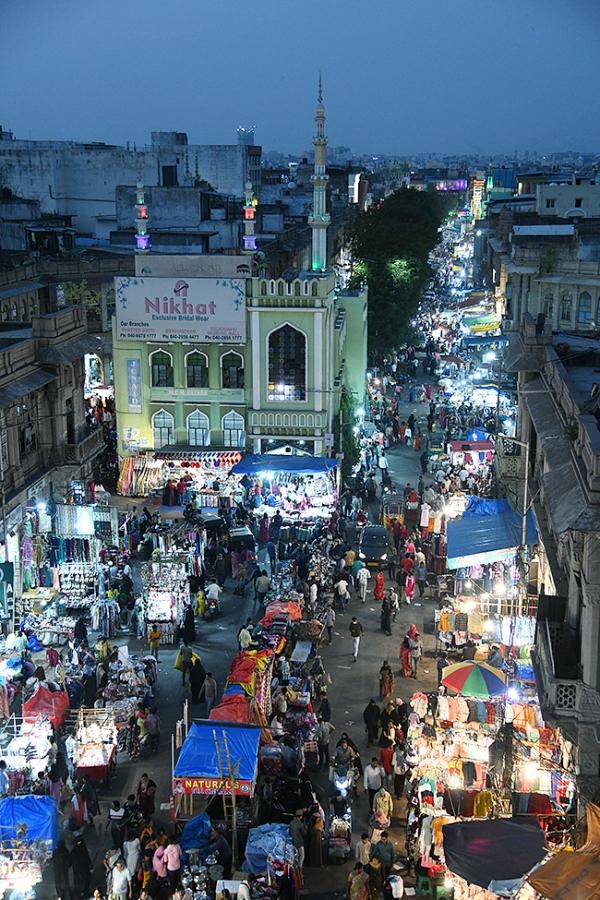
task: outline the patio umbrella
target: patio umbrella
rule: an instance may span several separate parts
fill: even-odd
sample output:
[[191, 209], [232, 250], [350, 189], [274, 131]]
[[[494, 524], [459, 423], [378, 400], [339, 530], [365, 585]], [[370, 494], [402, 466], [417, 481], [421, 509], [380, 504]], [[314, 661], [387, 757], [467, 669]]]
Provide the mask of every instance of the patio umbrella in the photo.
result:
[[442, 684], [452, 691], [471, 697], [486, 697], [504, 694], [506, 689], [505, 676], [502, 671], [483, 662], [466, 661], [450, 665], [444, 668], [442, 674]]

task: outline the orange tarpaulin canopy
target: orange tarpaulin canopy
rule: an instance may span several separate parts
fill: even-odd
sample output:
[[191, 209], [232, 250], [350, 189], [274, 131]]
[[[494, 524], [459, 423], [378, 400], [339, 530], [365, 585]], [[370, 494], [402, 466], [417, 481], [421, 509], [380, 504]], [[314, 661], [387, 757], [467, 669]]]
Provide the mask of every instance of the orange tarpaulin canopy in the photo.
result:
[[586, 807], [587, 829], [587, 843], [581, 848], [573, 852], [564, 850], [559, 852], [533, 872], [527, 879], [530, 885], [547, 900], [598, 900], [600, 896], [600, 807], [590, 803]]
[[68, 694], [64, 691], [51, 691], [39, 684], [32, 696], [23, 705], [23, 719], [28, 722], [34, 722], [38, 716], [47, 716], [56, 731], [60, 728], [68, 716], [70, 705]]
[[302, 619], [302, 611], [297, 603], [290, 601], [275, 601], [268, 606], [263, 617], [260, 621], [260, 625], [264, 628], [267, 629], [277, 615], [283, 614], [287, 614], [292, 621], [298, 621]]

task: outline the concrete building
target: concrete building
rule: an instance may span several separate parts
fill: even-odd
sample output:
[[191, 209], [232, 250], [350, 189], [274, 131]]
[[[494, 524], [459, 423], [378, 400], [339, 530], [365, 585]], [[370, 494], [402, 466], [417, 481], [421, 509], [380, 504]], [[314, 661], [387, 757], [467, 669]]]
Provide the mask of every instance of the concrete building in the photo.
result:
[[227, 145], [190, 145], [184, 132], [152, 132], [150, 145], [142, 149], [98, 143], [81, 143], [65, 141], [28, 141], [15, 139], [11, 133], [0, 129], [0, 189], [10, 189], [16, 196], [38, 201], [42, 212], [73, 216], [78, 235], [96, 236], [98, 221], [115, 216], [115, 192], [118, 185], [129, 184], [134, 185], [141, 180], [145, 185], [170, 187], [191, 186], [202, 181], [218, 192], [242, 198], [248, 178], [257, 188], [260, 184], [262, 147], [247, 143]]
[[[526, 312], [519, 335], [506, 360], [506, 366], [519, 374], [519, 408], [518, 437], [528, 444], [528, 501], [533, 503], [539, 528], [540, 546], [531, 565], [540, 594], [535, 652], [535, 664], [539, 693], [546, 719], [560, 726], [568, 741], [574, 771], [579, 772], [579, 786], [586, 800], [592, 797], [600, 784], [600, 382], [600, 340], [566, 333], [552, 334], [549, 324], [538, 323]], [[502, 461], [505, 483], [523, 482], [525, 453], [515, 456], [509, 440], [503, 442], [506, 453]]]
[[[30, 324], [0, 324], [0, 443], [1, 499], [0, 532], [7, 543], [2, 549], [3, 559], [18, 566], [20, 557], [19, 546], [14, 533], [23, 519], [23, 505], [31, 498], [46, 501], [52, 496], [57, 502], [69, 496], [72, 483], [89, 481], [96, 457], [105, 449], [102, 428], [91, 431], [85, 426], [84, 392], [84, 354], [96, 350], [97, 340], [88, 335], [84, 310], [70, 306], [47, 313], [32, 315]], [[15, 590], [19, 590], [18, 571]], [[4, 521], [9, 534], [4, 536]]]
[[[329, 216], [326, 195], [324, 106], [320, 89], [316, 117], [310, 257], [304, 271], [287, 272], [285, 279], [270, 272], [260, 276], [255, 269], [268, 270], [268, 261], [249, 251], [242, 256], [163, 256], [145, 252], [136, 256], [136, 278], [116, 281], [117, 305], [113, 328], [116, 403], [120, 454], [129, 455], [170, 446], [251, 449], [258, 453], [285, 443], [320, 455], [332, 442], [333, 420], [338, 410], [343, 389], [362, 394], [366, 367], [366, 291], [352, 295], [338, 292], [328, 253]], [[212, 329], [193, 317], [199, 309], [201, 316], [216, 323]]]

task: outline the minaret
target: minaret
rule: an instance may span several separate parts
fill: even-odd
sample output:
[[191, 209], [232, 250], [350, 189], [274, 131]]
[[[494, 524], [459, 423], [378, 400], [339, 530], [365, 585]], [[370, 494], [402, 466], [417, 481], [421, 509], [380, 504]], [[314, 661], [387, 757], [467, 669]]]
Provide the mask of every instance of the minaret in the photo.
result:
[[147, 229], [148, 225], [148, 211], [145, 199], [143, 183], [139, 181], [136, 187], [136, 232], [135, 239], [136, 243], [135, 252], [139, 254], [147, 253], [150, 247], [150, 241]]
[[257, 249], [256, 245], [255, 228], [255, 214], [258, 201], [254, 195], [251, 181], [246, 181], [245, 186], [245, 197], [243, 209], [244, 223], [243, 248], [243, 253], [254, 253]]
[[312, 272], [324, 272], [327, 267], [327, 229], [331, 219], [326, 209], [326, 198], [327, 184], [329, 179], [326, 173], [326, 153], [327, 139], [325, 135], [325, 112], [323, 104], [321, 76], [319, 78], [318, 94], [315, 121], [315, 135], [313, 139], [314, 151], [314, 173], [312, 177], [313, 189], [313, 211], [308, 221], [312, 229]]

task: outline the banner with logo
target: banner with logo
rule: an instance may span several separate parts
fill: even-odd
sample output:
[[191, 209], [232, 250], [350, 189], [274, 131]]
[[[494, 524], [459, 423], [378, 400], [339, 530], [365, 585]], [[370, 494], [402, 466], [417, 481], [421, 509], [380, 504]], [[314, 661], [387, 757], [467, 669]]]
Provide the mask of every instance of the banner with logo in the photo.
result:
[[9, 619], [13, 617], [14, 601], [14, 564], [9, 562], [0, 564], [0, 619]]
[[122, 340], [163, 341], [201, 343], [243, 344], [246, 340], [246, 301], [245, 280], [238, 278], [200, 278], [116, 277], [115, 282], [116, 308], [116, 337]]

